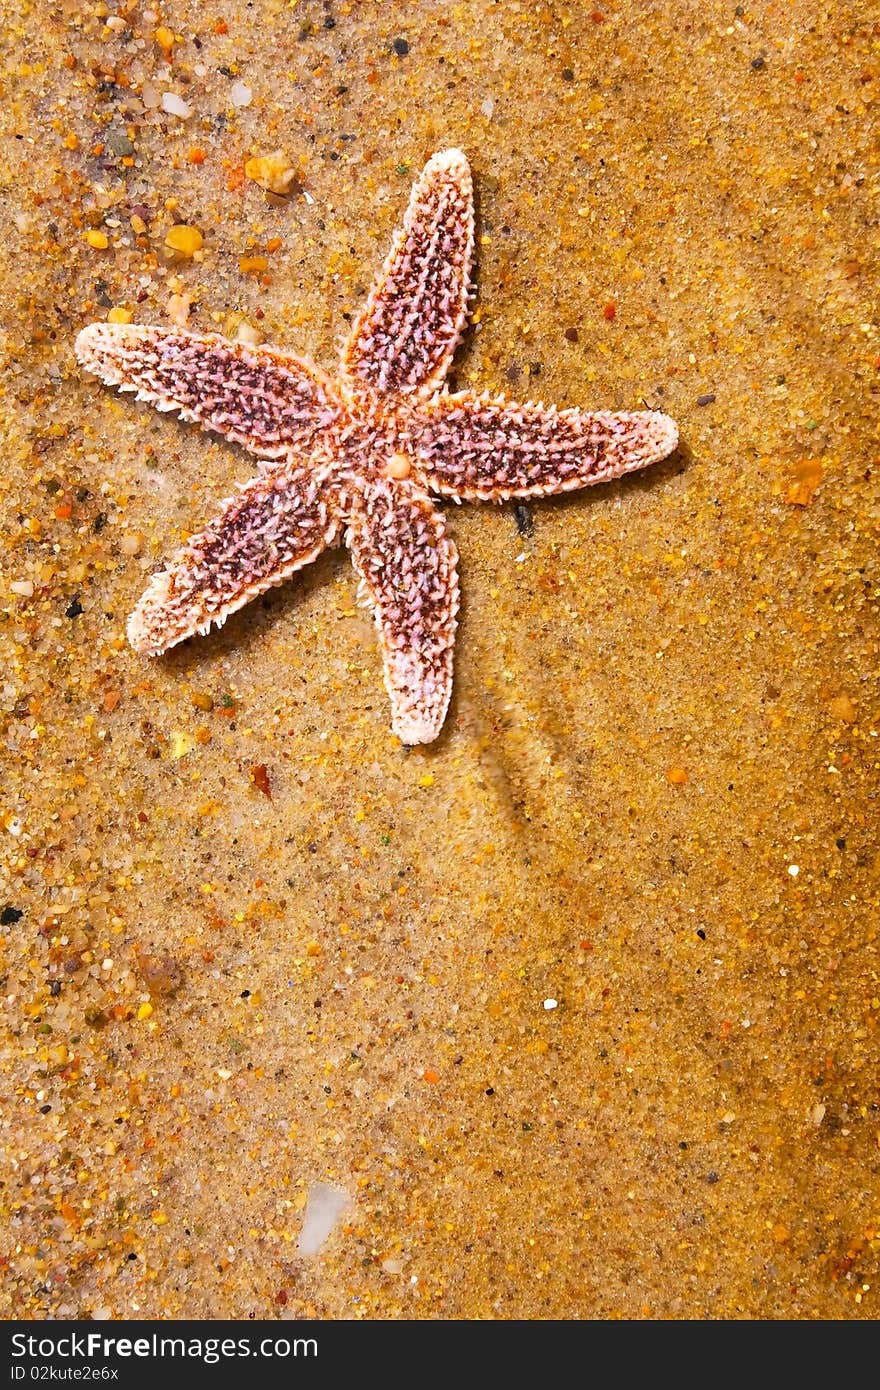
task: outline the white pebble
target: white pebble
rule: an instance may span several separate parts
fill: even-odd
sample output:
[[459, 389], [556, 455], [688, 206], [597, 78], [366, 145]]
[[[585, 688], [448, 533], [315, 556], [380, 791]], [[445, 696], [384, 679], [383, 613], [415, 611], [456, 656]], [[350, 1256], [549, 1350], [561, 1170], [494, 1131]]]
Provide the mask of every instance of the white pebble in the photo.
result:
[[348, 1192], [323, 1182], [310, 1184], [298, 1246], [298, 1253], [303, 1257], [309, 1257], [317, 1254], [327, 1239], [340, 1216], [351, 1205], [351, 1198]]
[[162, 108], [166, 113], [176, 116], [181, 119], [187, 119], [191, 114], [191, 107], [178, 95], [170, 91], [167, 91], [162, 94], [161, 102]]
[[253, 94], [251, 89], [247, 84], [238, 81], [233, 83], [230, 89], [230, 100], [234, 106], [241, 108], [248, 107], [251, 103]]
[[172, 294], [169, 298], [166, 308], [167, 315], [176, 326], [185, 328], [193, 300], [193, 296], [185, 290], [183, 294]]
[[788, 867], [788, 874], [794, 878], [798, 876], [799, 872], [799, 866], [795, 864], [790, 864]]
[[261, 330], [247, 322], [246, 320], [242, 320], [238, 325], [236, 330], [235, 337], [236, 341], [242, 342], [248, 345], [255, 346], [260, 345], [264, 340], [264, 335]]
[[34, 586], [32, 581], [20, 580], [22, 581], [12, 581], [9, 586], [12, 593], [22, 597], [32, 597], [34, 592]]
[[495, 103], [494, 98], [490, 96], [483, 101], [480, 108], [481, 112], [487, 119], [491, 120], [494, 112]]
[[555, 1010], [558, 1006], [558, 1001], [554, 998], [548, 998], [543, 1001], [543, 1008], [547, 1011]]
[[143, 546], [143, 537], [141, 533], [137, 532], [125, 532], [120, 539], [120, 551], [127, 556], [135, 556], [139, 554]]

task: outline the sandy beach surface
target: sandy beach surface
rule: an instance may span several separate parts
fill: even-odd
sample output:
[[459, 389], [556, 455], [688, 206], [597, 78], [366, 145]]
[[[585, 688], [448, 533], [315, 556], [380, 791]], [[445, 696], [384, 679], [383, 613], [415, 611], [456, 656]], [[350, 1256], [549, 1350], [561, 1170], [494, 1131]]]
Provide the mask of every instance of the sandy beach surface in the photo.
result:
[[[880, 1241], [878, 790], [877, 115], [880, 33], [864, 7], [842, 3], [382, 1], [25, 0], [4, 10], [0, 90], [2, 433], [0, 600], [0, 911], [4, 1010], [1, 1315], [6, 1318], [875, 1319]], [[682, 448], [643, 474], [555, 501], [446, 508], [464, 592], [452, 709], [437, 743], [408, 751], [391, 734], [376, 637], [342, 548], [205, 636], [151, 661], [128, 648], [124, 623], [151, 575], [254, 469], [243, 451], [97, 384], [74, 361], [75, 334], [92, 320], [172, 324], [286, 345], [331, 369], [427, 157], [453, 144], [469, 154], [477, 199], [476, 311], [453, 368], [455, 385], [591, 409], [663, 409], [680, 423]]]

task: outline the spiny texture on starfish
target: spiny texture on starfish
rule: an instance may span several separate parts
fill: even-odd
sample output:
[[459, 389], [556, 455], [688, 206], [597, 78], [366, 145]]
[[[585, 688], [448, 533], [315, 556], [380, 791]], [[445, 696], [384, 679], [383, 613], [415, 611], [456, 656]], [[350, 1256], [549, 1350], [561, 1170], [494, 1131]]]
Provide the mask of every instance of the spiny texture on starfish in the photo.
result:
[[561, 493], [619, 476], [662, 459], [677, 447], [675, 422], [659, 412], [590, 413], [465, 392], [450, 394], [442, 387], [467, 317], [473, 244], [473, 199], [469, 167], [463, 152], [453, 149], [432, 156], [414, 187], [402, 226], [350, 334], [335, 385], [319, 368], [279, 348], [250, 346], [181, 330], [132, 325], [93, 324], [80, 333], [75, 348], [82, 364], [107, 382], [240, 444], [264, 463], [258, 472], [151, 582], [128, 622], [129, 639], [135, 650], [154, 655], [209, 627], [314, 559], [325, 547], [345, 541], [360, 579], [359, 595], [375, 613], [395, 733], [407, 744], [433, 741], [443, 724], [451, 695], [453, 652], [459, 597], [456, 549], [428, 492], [459, 500], [496, 501]]

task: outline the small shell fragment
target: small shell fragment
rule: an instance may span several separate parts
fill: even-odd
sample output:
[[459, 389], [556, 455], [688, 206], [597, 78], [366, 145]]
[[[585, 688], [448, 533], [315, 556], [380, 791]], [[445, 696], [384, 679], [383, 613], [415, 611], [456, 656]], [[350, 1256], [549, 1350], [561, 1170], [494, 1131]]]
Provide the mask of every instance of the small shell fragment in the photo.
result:
[[265, 336], [260, 329], [252, 325], [245, 320], [241, 320], [236, 329], [235, 334], [235, 340], [253, 346], [258, 346], [263, 342]]

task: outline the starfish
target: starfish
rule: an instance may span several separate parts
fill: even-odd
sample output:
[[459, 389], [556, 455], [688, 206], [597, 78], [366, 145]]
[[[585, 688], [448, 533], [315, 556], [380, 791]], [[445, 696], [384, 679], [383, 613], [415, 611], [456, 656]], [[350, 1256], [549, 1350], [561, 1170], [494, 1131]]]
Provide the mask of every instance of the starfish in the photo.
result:
[[666, 457], [678, 444], [677, 424], [661, 412], [584, 412], [466, 391], [449, 393], [443, 385], [469, 313], [474, 235], [473, 198], [469, 162], [459, 149], [434, 154], [415, 183], [402, 225], [346, 342], [336, 384], [319, 367], [276, 346], [250, 346], [214, 335], [153, 326], [94, 323], [79, 333], [75, 349], [82, 365], [110, 384], [237, 443], [261, 461], [258, 472], [150, 583], [128, 622], [128, 638], [135, 651], [154, 656], [226, 617], [316, 558], [327, 547], [345, 541], [360, 579], [358, 598], [374, 611], [395, 732], [404, 744], [430, 743], [442, 728], [450, 698], [459, 591], [456, 548], [429, 493], [461, 502], [544, 497], [608, 480]]

